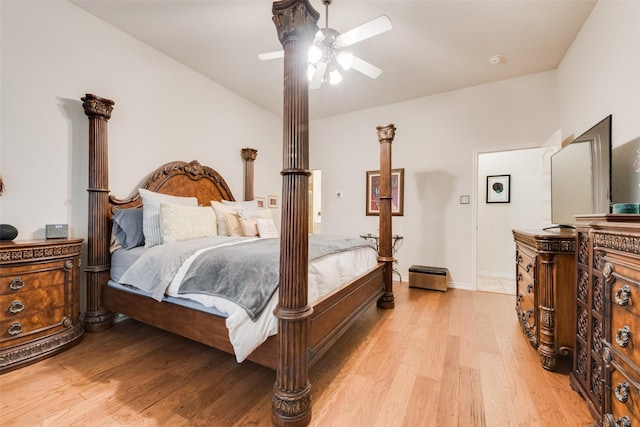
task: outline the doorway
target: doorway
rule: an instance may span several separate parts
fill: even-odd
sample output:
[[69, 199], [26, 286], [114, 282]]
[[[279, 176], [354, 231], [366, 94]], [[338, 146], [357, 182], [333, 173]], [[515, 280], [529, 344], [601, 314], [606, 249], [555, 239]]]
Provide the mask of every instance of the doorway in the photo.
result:
[[[476, 152], [476, 221], [475, 234], [476, 238], [475, 267], [476, 290], [482, 291], [511, 294], [515, 295], [516, 286], [515, 273], [515, 249], [512, 233], [512, 229], [540, 229], [550, 215], [550, 168], [546, 166], [548, 162], [548, 147], [527, 147], [508, 150], [480, 152]], [[509, 191], [508, 198], [495, 202], [487, 197], [487, 187], [492, 181], [486, 177], [508, 177]]]

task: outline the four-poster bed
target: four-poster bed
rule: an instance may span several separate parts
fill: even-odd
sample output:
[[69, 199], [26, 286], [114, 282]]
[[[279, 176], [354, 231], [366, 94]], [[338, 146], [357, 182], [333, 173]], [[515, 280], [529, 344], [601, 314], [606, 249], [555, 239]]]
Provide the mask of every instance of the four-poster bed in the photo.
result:
[[[307, 425], [311, 418], [311, 399], [308, 369], [375, 300], [380, 308], [392, 308], [394, 304], [392, 287], [393, 259], [391, 245], [391, 147], [395, 130], [393, 124], [377, 128], [380, 150], [381, 192], [379, 249], [374, 267], [344, 285], [320, 298], [313, 307], [309, 305], [308, 282], [309, 249], [307, 187], [310, 173], [308, 165], [308, 93], [306, 73], [306, 54], [317, 28], [318, 13], [309, 5], [308, 0], [287, 0], [273, 3], [273, 19], [285, 52], [284, 67], [284, 108], [281, 235], [280, 240], [278, 300], [274, 312], [277, 319], [277, 335], [270, 337], [246, 358], [277, 370], [272, 400], [273, 422], [277, 425]], [[169, 302], [159, 302], [149, 297], [108, 286], [111, 265], [110, 242], [113, 215], [122, 209], [142, 208], [142, 198], [138, 192], [125, 200], [109, 195], [107, 122], [110, 118], [114, 102], [88, 93], [83, 99], [85, 112], [89, 118], [89, 221], [87, 257], [87, 310], [84, 317], [85, 329], [89, 332], [97, 332], [112, 326], [114, 311], [233, 354], [234, 350], [223, 317]], [[201, 205], [209, 205], [210, 201], [235, 200], [224, 179], [213, 169], [194, 162], [170, 162], [154, 170], [140, 187], [157, 193], [196, 197]], [[249, 148], [241, 150], [244, 163], [244, 200], [253, 200], [253, 164], [258, 151]]]

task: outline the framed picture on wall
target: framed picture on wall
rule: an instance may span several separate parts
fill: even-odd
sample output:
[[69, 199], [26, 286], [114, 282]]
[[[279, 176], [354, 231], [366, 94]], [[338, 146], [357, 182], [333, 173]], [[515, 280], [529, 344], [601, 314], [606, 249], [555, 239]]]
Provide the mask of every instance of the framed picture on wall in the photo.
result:
[[[366, 216], [377, 216], [380, 212], [380, 170], [366, 172]], [[391, 205], [392, 215], [399, 216], [403, 216], [404, 208], [404, 168], [391, 169], [391, 194], [392, 198]]]
[[278, 200], [278, 196], [274, 195], [268, 195], [267, 202], [268, 208], [277, 208], [279, 207]]
[[510, 175], [495, 175], [491, 176], [487, 176], [486, 197], [486, 203], [510, 203]]
[[260, 209], [266, 208], [265, 202], [265, 198], [263, 197], [256, 197], [254, 198], [257, 204]]

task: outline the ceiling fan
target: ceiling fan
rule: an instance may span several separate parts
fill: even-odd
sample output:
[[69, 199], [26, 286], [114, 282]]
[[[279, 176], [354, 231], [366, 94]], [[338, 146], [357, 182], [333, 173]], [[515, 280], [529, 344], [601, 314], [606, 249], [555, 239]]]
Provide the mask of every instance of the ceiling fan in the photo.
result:
[[[323, 83], [338, 84], [343, 79], [339, 69], [346, 71], [352, 68], [373, 79], [378, 77], [382, 73], [381, 69], [363, 60], [344, 49], [356, 43], [388, 31], [392, 29], [391, 21], [385, 14], [341, 34], [328, 26], [328, 9], [333, 0], [322, 0], [325, 7], [325, 28], [320, 29], [317, 33], [308, 54], [309, 62], [309, 88], [314, 89], [319, 88]], [[284, 57], [284, 51], [278, 51], [259, 54], [258, 59], [267, 60]]]

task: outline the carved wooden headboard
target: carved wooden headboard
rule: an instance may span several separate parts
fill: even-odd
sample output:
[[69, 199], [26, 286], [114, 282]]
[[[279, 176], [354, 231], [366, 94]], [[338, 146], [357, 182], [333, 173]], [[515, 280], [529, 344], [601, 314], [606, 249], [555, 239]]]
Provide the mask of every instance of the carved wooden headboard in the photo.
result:
[[[218, 201], [223, 200], [235, 201], [234, 197], [226, 182], [218, 172], [208, 166], [203, 166], [196, 160], [190, 162], [176, 161], [164, 164], [152, 172], [140, 187], [151, 191], [178, 196], [191, 197], [197, 197], [200, 206], [208, 206], [212, 200]], [[119, 209], [141, 207], [143, 202], [137, 191], [133, 196], [123, 199], [118, 199], [112, 194], [109, 198], [111, 214], [115, 214]]]

